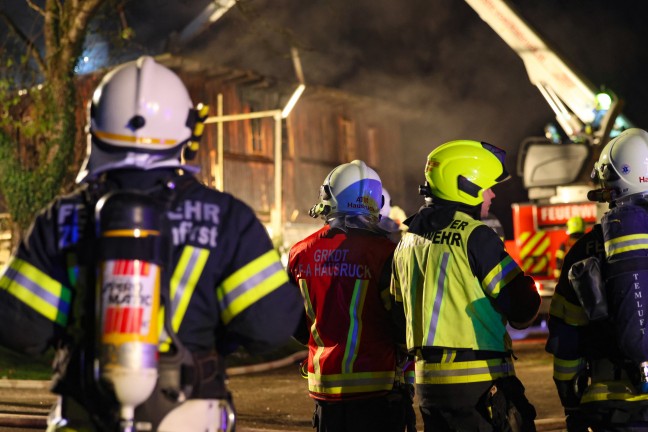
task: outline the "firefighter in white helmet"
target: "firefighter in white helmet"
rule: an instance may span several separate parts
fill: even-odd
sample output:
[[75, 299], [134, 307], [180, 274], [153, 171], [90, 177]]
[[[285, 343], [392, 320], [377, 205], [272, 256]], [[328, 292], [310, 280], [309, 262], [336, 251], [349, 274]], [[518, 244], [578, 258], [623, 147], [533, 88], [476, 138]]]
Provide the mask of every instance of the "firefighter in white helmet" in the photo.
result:
[[[487, 216], [494, 194], [491, 188], [509, 177], [504, 165], [505, 151], [489, 144], [470, 140], [456, 140], [438, 146], [428, 156], [425, 171], [426, 184], [419, 189], [425, 197], [425, 204], [416, 214], [405, 221], [409, 228], [399, 243], [394, 255], [391, 290], [396, 299], [396, 304], [406, 318], [407, 349], [416, 359], [416, 388], [425, 431], [479, 430], [483, 431], [534, 430], [535, 410], [524, 395], [524, 388], [515, 375], [511, 341], [506, 329], [507, 320], [514, 328], [524, 328], [531, 324], [537, 313], [541, 301], [532, 279], [525, 274], [506, 251], [498, 234], [479, 219]], [[510, 407], [515, 407], [517, 415], [511, 415]]]
[[395, 245], [379, 226], [379, 213], [383, 200], [381, 180], [376, 172], [358, 159], [333, 169], [326, 177], [320, 189], [319, 202], [309, 211], [312, 217], [324, 219], [326, 225], [294, 245], [290, 250], [288, 269], [291, 278], [301, 289], [305, 306], [304, 323], [298, 328], [297, 339], [309, 347], [309, 354], [304, 372], [308, 379], [309, 393], [316, 403], [312, 426], [320, 432], [343, 431], [403, 431], [404, 426], [403, 393], [394, 389], [396, 379], [398, 334], [390, 315], [391, 304], [388, 293], [391, 259]]
[[[298, 323], [302, 308], [300, 296], [287, 277], [265, 229], [248, 206], [231, 195], [205, 187], [192, 174], [193, 168], [184, 162], [183, 154], [195, 153], [206, 112], [205, 107], [194, 107], [185, 85], [174, 72], [147, 56], [112, 69], [102, 80], [93, 95], [88, 114], [88, 154], [78, 178], [79, 186], [74, 192], [56, 199], [36, 217], [31, 229], [11, 259], [0, 281], [1, 344], [19, 352], [38, 356], [52, 346], [58, 350], [54, 364], [53, 391], [60, 396], [60, 403], [50, 419], [49, 430], [108, 430], [195, 431], [230, 430], [233, 425], [221, 421], [225, 412], [230, 418], [223, 357], [241, 345], [254, 353], [272, 349], [288, 341]], [[154, 364], [153, 390], [130, 411], [119, 407], [131, 403], [140, 379], [124, 385], [119, 373], [131, 374]], [[125, 339], [136, 336], [128, 329], [135, 325], [155, 330], [152, 355], [138, 348], [137, 342], [125, 343]], [[109, 236], [97, 238], [96, 228], [119, 228], [123, 223], [136, 225], [133, 230], [112, 229]], [[116, 358], [121, 362], [112, 369], [98, 377], [96, 368]], [[160, 221], [159, 233], [145, 229], [149, 219]], [[126, 219], [101, 217], [108, 206]], [[146, 290], [150, 284], [159, 285], [158, 296], [151, 297]], [[147, 274], [160, 267], [160, 280], [147, 280]], [[160, 305], [156, 315], [146, 315], [151, 304]], [[142, 253], [152, 254], [149, 261], [139, 259]], [[115, 270], [110, 275], [104, 271], [108, 265]], [[127, 322], [118, 320], [118, 316], [133, 318]], [[134, 418], [121, 417], [124, 412]], [[102, 325], [97, 324], [101, 312]]]
[[549, 334], [546, 350], [554, 355], [554, 379], [566, 416], [569, 431], [648, 430], [648, 339], [646, 335], [648, 308], [648, 249], [648, 131], [632, 127], [611, 140], [603, 149], [592, 173], [592, 180], [600, 184], [600, 188], [587, 193], [590, 200], [609, 204], [609, 209], [598, 223], [574, 244], [565, 257], [563, 271], [559, 279], [550, 309]]

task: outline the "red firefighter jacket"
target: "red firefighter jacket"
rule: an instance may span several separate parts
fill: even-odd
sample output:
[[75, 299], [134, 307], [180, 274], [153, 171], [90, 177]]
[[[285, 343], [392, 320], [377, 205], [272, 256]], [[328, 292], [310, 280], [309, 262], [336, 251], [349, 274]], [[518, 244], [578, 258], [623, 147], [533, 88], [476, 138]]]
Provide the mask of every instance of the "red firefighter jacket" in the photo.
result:
[[367, 230], [348, 229], [348, 233], [326, 226], [293, 246], [290, 252], [288, 269], [292, 279], [298, 284], [304, 298], [306, 318], [310, 332], [309, 341], [308, 376], [310, 396], [316, 399], [331, 400], [366, 397], [390, 391], [394, 385], [396, 362], [396, 347], [389, 309], [388, 283], [391, 258], [396, 245], [386, 237]]

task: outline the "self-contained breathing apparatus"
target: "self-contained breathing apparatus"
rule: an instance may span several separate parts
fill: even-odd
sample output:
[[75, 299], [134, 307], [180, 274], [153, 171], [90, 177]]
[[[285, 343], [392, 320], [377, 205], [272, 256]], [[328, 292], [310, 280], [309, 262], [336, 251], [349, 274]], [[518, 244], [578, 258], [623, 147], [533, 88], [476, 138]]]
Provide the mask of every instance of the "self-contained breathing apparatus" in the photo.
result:
[[[99, 431], [133, 432], [142, 430], [175, 432], [196, 430], [218, 432], [232, 431], [235, 418], [225, 383], [224, 359], [216, 352], [200, 353], [190, 352], [177, 337], [171, 325], [171, 304], [168, 284], [171, 259], [168, 246], [166, 211], [187, 182], [189, 176], [180, 175], [156, 191], [140, 191], [118, 190], [103, 194], [94, 208], [88, 203], [86, 212], [94, 215], [94, 234], [88, 228], [78, 252], [86, 252], [87, 267], [97, 269], [96, 273], [90, 270], [82, 288], [83, 296], [81, 308], [86, 309], [82, 333], [75, 336], [57, 360], [60, 377], [53, 391], [63, 395], [57, 427], [90, 424]], [[170, 338], [169, 349], [163, 352], [159, 351], [159, 341]]]
[[[75, 289], [72, 318], [61, 337], [54, 365], [54, 392], [61, 395], [61, 415], [52, 419], [50, 430], [65, 429], [132, 432], [138, 430], [173, 432], [198, 430], [216, 432], [231, 430], [234, 417], [225, 386], [224, 361], [213, 347], [203, 353], [194, 352], [180, 342], [172, 324], [174, 303], [170, 292], [173, 257], [167, 213], [176, 208], [185, 190], [198, 183], [191, 175], [180, 172], [195, 168], [184, 163], [198, 152], [208, 108], [201, 104], [195, 107], [184, 84], [174, 72], [146, 55], [134, 61], [125, 63], [106, 74], [93, 94], [88, 111], [88, 152], [76, 182], [86, 184], [82, 202], [73, 202], [78, 209], [78, 239], [62, 250], [68, 260], [69, 281]], [[111, 173], [118, 171], [114, 179], [124, 179], [131, 171], [146, 174], [145, 186], [131, 175], [125, 183], [135, 185], [136, 191], [111, 185]]]
[[97, 288], [98, 292], [99, 333], [96, 340], [100, 344], [99, 373], [101, 381], [109, 385], [120, 405], [120, 430], [127, 432], [134, 431], [135, 408], [150, 397], [158, 377], [158, 318], [160, 298], [161, 267], [163, 263], [160, 240], [162, 228], [161, 212], [157, 209], [154, 201], [148, 196], [127, 192], [108, 193], [98, 201], [96, 208], [96, 219], [99, 232], [99, 267]]

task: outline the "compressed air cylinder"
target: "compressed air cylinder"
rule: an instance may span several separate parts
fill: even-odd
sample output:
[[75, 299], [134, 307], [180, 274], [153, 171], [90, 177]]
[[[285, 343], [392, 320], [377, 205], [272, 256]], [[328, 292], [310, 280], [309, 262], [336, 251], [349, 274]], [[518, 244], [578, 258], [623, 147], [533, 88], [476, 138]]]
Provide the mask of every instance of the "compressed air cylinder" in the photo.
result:
[[134, 192], [116, 192], [106, 196], [98, 202], [96, 210], [99, 240], [98, 298], [100, 355], [99, 368], [101, 378], [110, 385], [121, 406], [121, 420], [124, 431], [131, 430], [135, 407], [145, 401], [154, 389], [157, 380], [158, 342], [159, 335], [158, 320], [162, 257], [161, 236], [163, 211], [150, 196]]

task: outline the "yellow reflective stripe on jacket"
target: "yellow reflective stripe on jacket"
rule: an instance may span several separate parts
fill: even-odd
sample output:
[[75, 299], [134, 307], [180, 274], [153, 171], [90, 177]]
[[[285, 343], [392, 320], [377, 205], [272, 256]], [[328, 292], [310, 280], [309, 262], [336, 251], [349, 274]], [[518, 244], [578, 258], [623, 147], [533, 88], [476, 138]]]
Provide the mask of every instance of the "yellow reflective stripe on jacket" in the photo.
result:
[[432, 304], [432, 310], [429, 316], [430, 320], [427, 326], [427, 332], [424, 336], [426, 346], [433, 346], [435, 337], [437, 333], [438, 322], [440, 317], [440, 311], [443, 298], [448, 286], [447, 274], [451, 259], [452, 258], [450, 253], [444, 252], [440, 261], [438, 274], [435, 283], [434, 292], [435, 290], [434, 300]]
[[[197, 248], [189, 246], [185, 246], [171, 278], [170, 285], [171, 311], [171, 325], [174, 332], [177, 333], [179, 329], [187, 309], [188, 305], [202, 273], [210, 253], [208, 249]], [[161, 345], [160, 350], [164, 352], [168, 351], [171, 340], [164, 330], [164, 318], [165, 310], [161, 306], [159, 314], [159, 326], [161, 333]]]
[[31, 308], [51, 321], [62, 326], [67, 324], [70, 309], [71, 295], [71, 290], [24, 260], [13, 258], [9, 264], [4, 274], [0, 280], [0, 288], [5, 290]]
[[565, 299], [562, 295], [554, 293], [550, 307], [550, 315], [562, 319], [567, 324], [574, 326], [584, 326], [588, 324], [589, 320], [582, 306], [573, 304]]
[[383, 372], [368, 372], [348, 373], [325, 375], [320, 375], [316, 373], [308, 373], [309, 391], [319, 393], [333, 395], [367, 392], [388, 391], [393, 388], [395, 377], [395, 371], [387, 371]]
[[416, 381], [417, 384], [454, 384], [490, 381], [500, 378], [515, 375], [514, 367], [512, 362], [509, 358], [500, 359], [482, 360], [459, 362], [433, 363], [429, 363], [423, 360], [417, 360], [415, 369]]
[[516, 276], [521, 273], [521, 270], [515, 261], [509, 256], [507, 256], [485, 276], [482, 282], [482, 286], [489, 295], [495, 298], [499, 295], [501, 288], [507, 284]]
[[357, 355], [360, 342], [360, 336], [362, 333], [362, 322], [361, 318], [366, 295], [369, 284], [369, 280], [362, 280], [358, 279], [354, 285], [354, 289], [349, 307], [349, 316], [350, 320], [349, 327], [344, 355], [342, 363], [342, 373], [348, 373], [353, 372], [353, 366]]
[[633, 386], [627, 381], [603, 381], [601, 382], [591, 384], [585, 391], [581, 399], [581, 404], [585, 404], [594, 402], [611, 401], [624, 401], [631, 402], [648, 401], [648, 394], [642, 394], [636, 393]]
[[305, 307], [306, 313], [312, 323], [310, 331], [317, 348], [312, 361], [314, 370], [317, 375], [319, 375], [321, 371], [320, 364], [320, 359], [325, 347], [324, 343], [317, 329], [317, 323], [315, 311], [312, 305], [308, 289], [308, 285], [305, 279], [299, 279], [299, 285], [302, 295], [305, 300]]
[[444, 349], [442, 355], [441, 359], [441, 363], [449, 363], [454, 362], [455, 359], [457, 354], [457, 350]]
[[642, 249], [648, 249], [648, 234], [641, 233], [639, 234], [628, 235], [614, 238], [605, 242], [605, 246], [606, 256], [609, 258], [613, 257], [618, 254], [625, 252]]
[[553, 364], [553, 376], [556, 380], [563, 381], [568, 381], [572, 380], [575, 375], [585, 368], [585, 359], [581, 358], [573, 360], [567, 360], [554, 357]]
[[208, 249], [197, 248], [186, 246], [184, 250], [171, 278], [170, 289], [171, 304], [173, 308], [172, 329], [177, 332], [187, 309], [188, 305], [202, 273], [210, 253]]
[[217, 288], [217, 294], [221, 309], [223, 322], [227, 324], [240, 313], [258, 300], [274, 291], [288, 281], [288, 276], [281, 263], [277, 252], [272, 249], [244, 266], [229, 277]]

